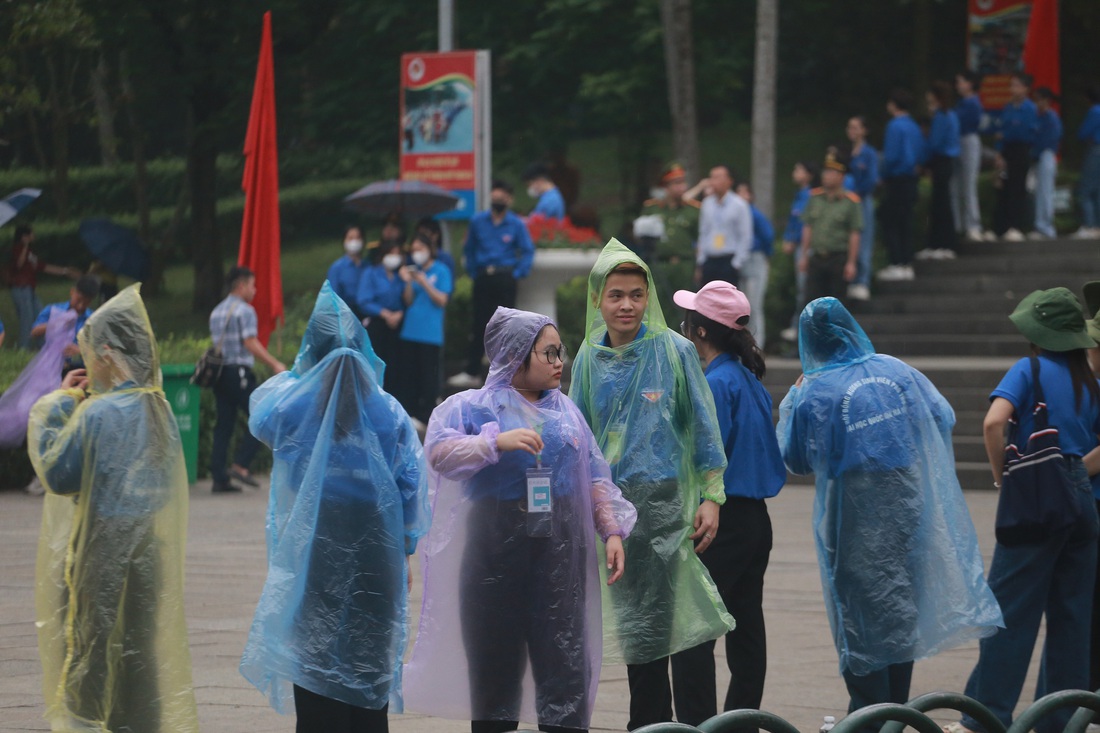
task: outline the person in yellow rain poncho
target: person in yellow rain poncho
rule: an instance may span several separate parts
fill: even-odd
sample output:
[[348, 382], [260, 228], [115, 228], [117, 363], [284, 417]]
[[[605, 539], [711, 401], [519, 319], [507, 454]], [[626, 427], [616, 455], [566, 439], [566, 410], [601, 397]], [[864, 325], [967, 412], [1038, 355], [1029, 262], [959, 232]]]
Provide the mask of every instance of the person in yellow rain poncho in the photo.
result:
[[[623, 545], [631, 568], [615, 586], [604, 586], [606, 656], [627, 662], [631, 698], [628, 730], [672, 719], [672, 692], [668, 679], [669, 656], [724, 635], [735, 626], [698, 554], [705, 551], [717, 530], [719, 506], [725, 502], [723, 479], [726, 460], [712, 395], [693, 344], [666, 327], [649, 268], [632, 252], [613, 238], [601, 253], [589, 276], [586, 334], [573, 365], [570, 396], [582, 412], [612, 470], [612, 479], [638, 511], [637, 526]], [[673, 679], [678, 717], [683, 718], [695, 703], [693, 675], [673, 656]]]
[[142, 733], [198, 731], [183, 603], [184, 558], [189, 488], [178, 429], [164, 395], [156, 344], [137, 284], [122, 291], [91, 316], [77, 337], [86, 369], [70, 372], [61, 389], [43, 397], [32, 409], [28, 429], [29, 454], [37, 475], [47, 489], [37, 561], [36, 611], [47, 718], [53, 730]]

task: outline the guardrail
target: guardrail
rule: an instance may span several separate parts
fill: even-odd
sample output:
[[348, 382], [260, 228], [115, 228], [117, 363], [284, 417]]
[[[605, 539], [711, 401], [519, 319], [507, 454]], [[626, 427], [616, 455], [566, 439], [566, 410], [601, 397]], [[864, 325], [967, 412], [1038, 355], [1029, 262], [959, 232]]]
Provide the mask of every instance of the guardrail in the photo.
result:
[[[959, 693], [935, 692], [916, 697], [904, 705], [888, 703], [869, 706], [853, 712], [836, 723], [831, 733], [856, 733], [866, 727], [881, 727], [880, 733], [901, 733], [907, 725], [920, 733], [942, 733], [941, 726], [925, 714], [937, 710], [950, 710], [969, 715], [985, 729], [985, 733], [1029, 733], [1042, 718], [1061, 708], [1074, 708], [1078, 711], [1072, 716], [1063, 733], [1085, 733], [1086, 727], [1100, 711], [1100, 691], [1066, 690], [1047, 695], [1036, 701], [1019, 715], [1007, 730], [994, 713], [977, 701]], [[796, 727], [777, 715], [759, 710], [736, 710], [720, 714], [700, 724], [698, 728], [680, 723], [658, 723], [638, 729], [633, 733], [732, 733], [757, 728], [772, 733], [800, 733]]]

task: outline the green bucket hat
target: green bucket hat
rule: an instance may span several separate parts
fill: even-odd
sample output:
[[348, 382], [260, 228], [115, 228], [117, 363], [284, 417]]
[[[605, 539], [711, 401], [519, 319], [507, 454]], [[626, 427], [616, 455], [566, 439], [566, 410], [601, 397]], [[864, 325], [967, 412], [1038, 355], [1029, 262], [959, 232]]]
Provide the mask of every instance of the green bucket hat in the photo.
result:
[[1071, 291], [1063, 287], [1046, 290], [1037, 290], [1023, 299], [1009, 318], [1023, 335], [1042, 349], [1054, 352], [1061, 352], [1094, 347], [1095, 343], [1088, 333], [1083, 312], [1080, 303]]
[[1087, 324], [1086, 324], [1089, 335], [1100, 345], [1100, 280], [1086, 283], [1083, 288], [1083, 295], [1085, 299]]

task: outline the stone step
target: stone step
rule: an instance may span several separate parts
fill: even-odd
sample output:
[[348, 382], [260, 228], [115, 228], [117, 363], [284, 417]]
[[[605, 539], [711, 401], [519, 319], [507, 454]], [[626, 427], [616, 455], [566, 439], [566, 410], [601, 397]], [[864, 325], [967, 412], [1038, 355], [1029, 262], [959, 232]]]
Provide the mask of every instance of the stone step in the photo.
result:
[[916, 260], [913, 264], [916, 277], [920, 279], [950, 275], [971, 275], [1012, 276], [1038, 274], [1073, 274], [1078, 272], [1082, 264], [1100, 261], [1100, 245], [1094, 253], [1038, 253], [1027, 256], [962, 256], [954, 260], [941, 261], [929, 260]]
[[917, 315], [934, 314], [952, 314], [961, 319], [972, 313], [1007, 317], [1027, 292], [973, 293], [961, 292], [933, 294], [915, 287], [912, 292], [880, 295], [874, 298], [859, 309], [852, 309], [857, 319], [869, 314], [879, 314], [892, 313]]
[[968, 242], [961, 243], [958, 250], [960, 258], [980, 257], [1015, 258], [1024, 258], [1045, 255], [1070, 255], [1087, 257], [1093, 255], [1100, 259], [1100, 239], [1090, 240], [1078, 240], [1066, 238], [1041, 241], [980, 243]]
[[979, 338], [988, 334], [1006, 335], [1019, 334], [1015, 327], [1005, 314], [985, 314], [979, 313], [962, 317], [957, 314], [936, 313], [919, 315], [892, 313], [869, 313], [858, 317], [859, 323], [872, 339], [877, 348], [877, 336], [901, 333], [919, 335], [952, 334], [969, 334]]
[[[1079, 299], [1082, 286], [1092, 277], [1100, 277], [1100, 262], [1091, 274], [1080, 274], [1068, 278], [1064, 271], [1041, 272], [1000, 275], [949, 272], [926, 277], [919, 276], [913, 281], [887, 283], [878, 284], [867, 309], [873, 312], [876, 301], [889, 298], [906, 298], [913, 294], [964, 295], [968, 296], [981, 295], [999, 296], [1011, 301], [1013, 305], [1033, 290], [1067, 286]], [[1079, 269], [1083, 266], [1079, 263], [1075, 266]]]
[[894, 333], [890, 334], [879, 334], [875, 336], [874, 343], [877, 349], [900, 358], [923, 356], [945, 356], [999, 357], [1025, 356], [1027, 345], [1018, 334], [992, 334], [979, 337], [965, 334], [938, 335]]

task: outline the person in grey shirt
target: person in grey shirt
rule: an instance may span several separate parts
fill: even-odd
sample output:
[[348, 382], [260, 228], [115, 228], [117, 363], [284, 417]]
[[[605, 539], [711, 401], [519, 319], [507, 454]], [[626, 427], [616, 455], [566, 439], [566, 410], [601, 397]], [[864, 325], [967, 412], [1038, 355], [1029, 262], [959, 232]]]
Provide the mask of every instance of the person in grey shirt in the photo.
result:
[[231, 478], [253, 487], [259, 486], [248, 469], [260, 445], [247, 429], [240, 434], [232, 467], [227, 470], [228, 447], [236, 426], [238, 409], [249, 415], [249, 400], [258, 383], [252, 368], [257, 357], [276, 374], [286, 371], [286, 367], [268, 352], [258, 338], [258, 323], [256, 311], [250, 304], [256, 293], [255, 275], [249, 268], [238, 266], [231, 269], [227, 277], [228, 295], [211, 313], [209, 322], [213, 343], [221, 349], [225, 365], [213, 387], [216, 404], [216, 418], [211, 456], [212, 492], [239, 492], [241, 488], [229, 482]]
[[727, 165], [717, 165], [712, 168], [708, 179], [704, 179], [694, 190], [710, 189], [701, 205], [695, 279], [702, 285], [715, 280], [722, 280], [738, 286], [741, 269], [748, 260], [753, 244], [753, 223], [751, 211], [747, 202], [733, 192], [733, 173]]

